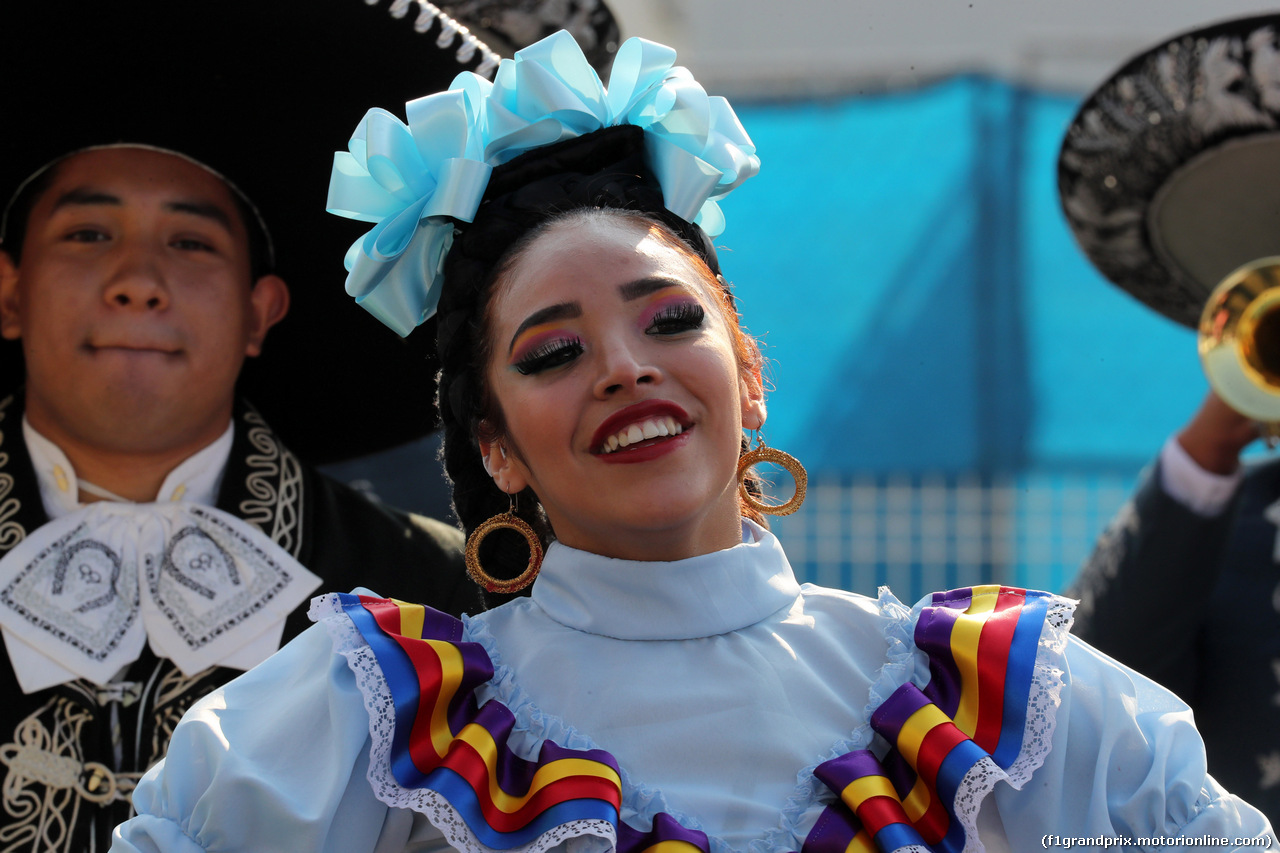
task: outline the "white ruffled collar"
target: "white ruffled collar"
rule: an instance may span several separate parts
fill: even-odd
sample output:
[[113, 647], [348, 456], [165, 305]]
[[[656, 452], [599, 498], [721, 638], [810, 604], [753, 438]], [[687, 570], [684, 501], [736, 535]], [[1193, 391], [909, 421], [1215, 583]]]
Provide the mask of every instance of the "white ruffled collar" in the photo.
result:
[[627, 640], [679, 640], [713, 636], [741, 629], [793, 604], [801, 590], [779, 541], [769, 532], [749, 520], [743, 520], [743, 543], [722, 551], [672, 562], [644, 562], [609, 558], [553, 543], [548, 549], [531, 599], [555, 621], [577, 630]]
[[[229, 422], [222, 434], [210, 444], [193, 454], [170, 471], [158, 490], [155, 503], [174, 503], [182, 501], [211, 507], [215, 506], [234, 440], [234, 424]], [[24, 415], [22, 422], [23, 435], [37, 480], [44, 510], [50, 521], [70, 515], [85, 506], [79, 497], [83, 487], [72, 464], [60, 447], [35, 429]]]

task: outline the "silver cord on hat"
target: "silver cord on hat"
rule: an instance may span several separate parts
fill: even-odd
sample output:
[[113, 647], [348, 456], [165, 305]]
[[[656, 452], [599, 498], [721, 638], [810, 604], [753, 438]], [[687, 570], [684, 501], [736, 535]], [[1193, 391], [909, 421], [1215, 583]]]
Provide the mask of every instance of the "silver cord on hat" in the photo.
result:
[[[474, 72], [490, 78], [502, 58], [487, 45], [471, 33], [469, 29], [436, 6], [426, 0], [394, 0], [388, 11], [391, 16], [398, 19], [405, 18], [413, 5], [417, 4], [419, 11], [413, 26], [416, 32], [424, 33], [431, 29], [433, 22], [439, 21], [442, 30], [436, 41], [436, 46], [443, 49], [453, 44], [456, 38], [461, 42], [455, 52], [455, 59], [462, 65], [469, 63], [478, 51], [483, 59]], [[375, 5], [382, 0], [365, 0], [366, 5]]]

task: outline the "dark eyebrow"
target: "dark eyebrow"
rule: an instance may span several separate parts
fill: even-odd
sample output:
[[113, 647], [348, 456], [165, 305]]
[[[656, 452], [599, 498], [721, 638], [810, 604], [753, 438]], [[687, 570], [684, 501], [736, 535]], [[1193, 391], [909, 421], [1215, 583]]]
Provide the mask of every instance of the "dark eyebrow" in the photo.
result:
[[[224, 208], [213, 202], [196, 199], [191, 200], [181, 199], [164, 203], [164, 208], [169, 211], [197, 216], [213, 221], [221, 225], [229, 231], [234, 231], [231, 216]], [[101, 205], [119, 207], [124, 204], [121, 198], [108, 192], [88, 187], [77, 187], [69, 190], [58, 197], [52, 206], [51, 213], [68, 206], [94, 206]]]
[[174, 212], [185, 213], [201, 217], [217, 222], [230, 232], [234, 232], [232, 218], [224, 208], [212, 202], [190, 200], [180, 200], [167, 203], [164, 205], [166, 209]]
[[537, 310], [523, 321], [514, 333], [508, 348], [508, 356], [513, 351], [515, 342], [526, 329], [547, 322], [580, 317], [582, 313], [581, 306], [575, 302], [568, 302], [553, 305]]
[[65, 192], [56, 199], [51, 209], [51, 213], [68, 206], [102, 205], [115, 206], [121, 206], [122, 202], [120, 198], [109, 193], [89, 188], [77, 187]]

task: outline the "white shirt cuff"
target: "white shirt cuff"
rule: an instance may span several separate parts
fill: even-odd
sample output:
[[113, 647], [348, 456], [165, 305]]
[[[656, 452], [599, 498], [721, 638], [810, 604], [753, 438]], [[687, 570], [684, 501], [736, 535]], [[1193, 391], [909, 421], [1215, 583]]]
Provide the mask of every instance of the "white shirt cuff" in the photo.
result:
[[1170, 436], [1163, 445], [1160, 454], [1160, 485], [1167, 494], [1194, 513], [1206, 517], [1216, 516], [1223, 510], [1234, 494], [1243, 476], [1240, 470], [1228, 475], [1222, 475], [1206, 471], [1198, 465], [1178, 442], [1175, 436]]

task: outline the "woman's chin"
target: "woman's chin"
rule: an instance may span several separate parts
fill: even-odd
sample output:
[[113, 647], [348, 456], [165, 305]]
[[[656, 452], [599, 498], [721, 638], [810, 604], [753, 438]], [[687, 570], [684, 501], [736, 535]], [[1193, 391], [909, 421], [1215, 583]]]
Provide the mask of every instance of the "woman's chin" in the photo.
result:
[[[607, 500], [615, 511], [607, 513], [596, 512], [578, 524], [553, 523], [559, 540], [568, 545], [608, 556], [631, 556], [638, 550], [661, 547], [662, 555], [638, 558], [670, 560], [734, 546], [740, 538], [741, 519], [734, 491], [731, 501], [726, 501], [723, 494], [701, 500], [693, 498], [688, 490], [664, 488], [624, 494], [613, 493]], [[574, 541], [590, 544], [585, 547]]]

